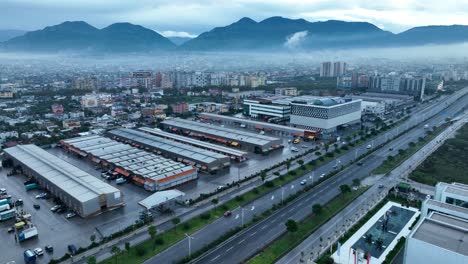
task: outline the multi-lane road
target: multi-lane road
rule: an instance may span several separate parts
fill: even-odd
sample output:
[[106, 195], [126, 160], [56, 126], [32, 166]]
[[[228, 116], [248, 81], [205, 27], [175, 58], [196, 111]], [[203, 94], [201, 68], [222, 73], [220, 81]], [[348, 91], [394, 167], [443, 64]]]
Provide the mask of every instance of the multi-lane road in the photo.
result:
[[[201, 248], [229, 230], [251, 220], [254, 215], [258, 215], [267, 210], [273, 205], [302, 188], [300, 181], [306, 179], [308, 184], [318, 180], [320, 175], [332, 172], [336, 164], [347, 165], [354, 161], [355, 157], [365, 153], [369, 144], [374, 148], [392, 139], [399, 133], [419, 123], [419, 126], [407, 132], [402, 136], [390, 142], [367, 157], [363, 161], [363, 166], [352, 165], [319, 185], [267, 218], [244, 230], [229, 239], [195, 261], [197, 263], [239, 263], [253, 255], [285, 231], [284, 222], [291, 218], [299, 221], [310, 213], [312, 204], [319, 203], [324, 204], [339, 194], [339, 185], [344, 184], [351, 184], [353, 179], [366, 177], [389, 155], [395, 155], [400, 148], [406, 148], [409, 142], [416, 140], [426, 132], [422, 125], [427, 124], [431, 127], [442, 123], [446, 117], [452, 116], [468, 103], [468, 95], [455, 102], [454, 97], [448, 97], [413, 114], [411, 118], [399, 126], [394, 128], [364, 144], [359, 146], [336, 159], [297, 179], [248, 204], [242, 208], [237, 208], [230, 217], [219, 219], [192, 235], [191, 246], [192, 253]], [[172, 263], [190, 254], [188, 247], [189, 241], [184, 239], [146, 262], [149, 263]], [[423, 121], [433, 116], [430, 120]]]

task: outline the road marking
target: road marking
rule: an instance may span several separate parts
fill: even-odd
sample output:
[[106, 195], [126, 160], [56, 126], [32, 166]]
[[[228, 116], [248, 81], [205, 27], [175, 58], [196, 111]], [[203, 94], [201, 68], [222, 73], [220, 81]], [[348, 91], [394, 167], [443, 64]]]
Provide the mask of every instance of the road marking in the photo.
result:
[[211, 260], [212, 261], [214, 261], [220, 257], [220, 255], [217, 255], [216, 257]]
[[261, 227], [261, 230], [265, 229], [267, 226], [265, 225]]
[[246, 240], [244, 239], [238, 242], [238, 244], [240, 244], [244, 242]]
[[271, 197], [271, 200], [274, 200], [275, 196], [273, 194]]
[[255, 232], [257, 231], [253, 232], [250, 236], [254, 236], [257, 232]]
[[282, 216], [280, 217], [284, 217], [286, 214], [286, 213], [284, 213], [280, 215]]
[[287, 211], [290, 212], [294, 211], [295, 208], [291, 208], [291, 209]]
[[235, 219], [238, 219], [239, 218], [239, 214], [236, 214]]
[[232, 247], [229, 248], [225, 251], [227, 252], [233, 249], [233, 245]]
[[251, 209], [252, 212], [255, 208], [255, 206], [252, 206]]

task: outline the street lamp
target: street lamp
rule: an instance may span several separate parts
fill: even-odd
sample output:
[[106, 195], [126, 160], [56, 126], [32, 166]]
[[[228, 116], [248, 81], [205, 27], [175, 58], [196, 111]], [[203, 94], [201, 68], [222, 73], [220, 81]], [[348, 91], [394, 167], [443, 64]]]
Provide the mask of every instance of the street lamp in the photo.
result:
[[191, 236], [186, 233], [185, 234], [186, 238], [187, 236], [188, 241], [189, 257], [191, 257], [191, 240], [192, 240], [195, 238]]

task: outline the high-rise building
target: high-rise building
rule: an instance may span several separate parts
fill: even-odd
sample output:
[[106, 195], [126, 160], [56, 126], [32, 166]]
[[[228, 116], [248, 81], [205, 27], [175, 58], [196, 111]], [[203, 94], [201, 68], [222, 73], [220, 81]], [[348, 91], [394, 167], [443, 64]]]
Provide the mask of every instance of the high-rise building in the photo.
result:
[[423, 99], [425, 88], [425, 78], [413, 77], [409, 77], [405, 78], [394, 76], [374, 76], [369, 78], [369, 90], [375, 92], [390, 93], [411, 95], [415, 97], [419, 100]]
[[321, 62], [320, 73], [320, 77], [331, 77], [333, 76], [333, 72], [332, 63], [330, 62], [323, 62], [322, 64]]
[[334, 62], [333, 67], [332, 77], [339, 76], [340, 76], [346, 73], [347, 69], [347, 65], [346, 62]]

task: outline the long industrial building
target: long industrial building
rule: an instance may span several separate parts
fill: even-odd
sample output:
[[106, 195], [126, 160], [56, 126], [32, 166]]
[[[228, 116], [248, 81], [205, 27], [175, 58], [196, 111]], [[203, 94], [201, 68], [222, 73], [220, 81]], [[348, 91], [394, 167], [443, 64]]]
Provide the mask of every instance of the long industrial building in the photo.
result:
[[157, 191], [170, 188], [198, 178], [197, 169], [189, 165], [174, 161], [152, 153], [101, 136], [88, 136], [62, 140], [61, 144], [70, 151], [87, 158], [105, 168], [113, 170], [122, 176], [138, 185], [143, 186], [146, 190], [153, 191]]
[[238, 130], [197, 122], [176, 118], [174, 119], [169, 119], [162, 122], [163, 127], [168, 130], [174, 132], [179, 132], [185, 135], [231, 146], [259, 153], [266, 153], [275, 149], [282, 147], [281, 143], [282, 143], [281, 139], [240, 130]]
[[139, 128], [139, 130], [149, 134], [170, 140], [186, 144], [200, 148], [205, 149], [228, 156], [233, 160], [240, 161], [240, 162], [246, 160], [248, 153], [243, 151], [214, 144], [194, 139], [167, 132], [157, 129], [146, 127]]
[[145, 133], [141, 131], [123, 128], [110, 131], [107, 133], [112, 139], [122, 141], [122, 142], [131, 144], [136, 147], [145, 148], [162, 155], [165, 157], [197, 167], [206, 172], [214, 172], [230, 165], [230, 159], [228, 156], [196, 147], [189, 145], [169, 140]]
[[107, 209], [114, 208], [123, 205], [123, 199], [122, 194], [119, 190], [61, 159], [34, 145], [17, 145], [17, 146], [5, 149], [6, 158], [12, 160], [15, 166], [19, 165], [22, 169], [23, 174], [32, 177], [44, 188], [57, 197], [68, 207], [82, 217], [85, 217], [98, 214]]
[[271, 133], [282, 136], [305, 137], [315, 137], [319, 135], [319, 131], [308, 130], [287, 126], [264, 122], [259, 121], [228, 116], [209, 113], [199, 113], [198, 116], [200, 119], [213, 121], [228, 125], [235, 126], [245, 125], [248, 128], [252, 128], [261, 131], [271, 132]]

